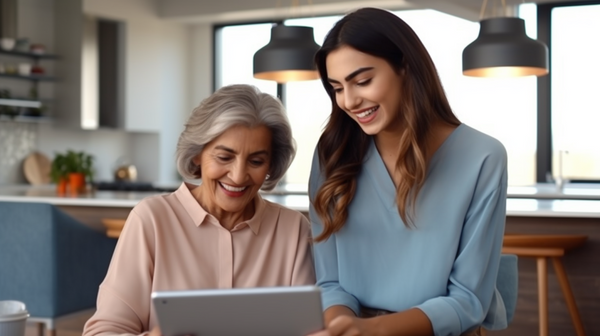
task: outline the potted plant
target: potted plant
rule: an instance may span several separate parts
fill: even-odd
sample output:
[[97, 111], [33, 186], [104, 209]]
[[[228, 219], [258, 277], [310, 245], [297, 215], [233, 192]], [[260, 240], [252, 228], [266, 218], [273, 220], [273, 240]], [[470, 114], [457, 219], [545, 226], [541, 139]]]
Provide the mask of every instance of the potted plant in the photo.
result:
[[51, 179], [57, 186], [57, 194], [64, 194], [66, 193], [68, 177], [69, 173], [66, 166], [66, 155], [57, 152], [51, 164], [51, 168], [50, 175]]
[[57, 189], [58, 193], [65, 193], [67, 184], [71, 193], [84, 192], [87, 182], [93, 182], [93, 156], [83, 151], [78, 152], [68, 149], [66, 153], [57, 153], [52, 163], [51, 170], [51, 177], [54, 182], [57, 183]]

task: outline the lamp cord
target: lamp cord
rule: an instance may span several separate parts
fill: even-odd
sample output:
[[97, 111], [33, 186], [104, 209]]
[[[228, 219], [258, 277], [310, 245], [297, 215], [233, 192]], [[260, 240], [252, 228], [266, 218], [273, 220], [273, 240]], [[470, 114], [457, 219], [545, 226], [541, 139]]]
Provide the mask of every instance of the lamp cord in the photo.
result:
[[480, 22], [483, 19], [485, 11], [487, 4], [487, 0], [483, 0], [482, 5], [480, 12]]
[[[300, 17], [300, 14], [302, 14], [302, 11], [300, 7], [300, 0], [291, 0], [290, 6], [288, 10], [288, 14], [287, 17], [290, 18]], [[313, 4], [313, 0], [307, 0], [308, 8], [310, 17], [314, 17], [313, 8], [312, 9]], [[282, 2], [281, 0], [277, 0], [276, 3], [276, 10], [282, 9]], [[274, 20], [277, 21], [277, 19]]]
[[[483, 0], [481, 9], [480, 10], [480, 16], [479, 14], [480, 21], [484, 18], [485, 12], [485, 8], [486, 10], [488, 0]], [[501, 0], [502, 8], [505, 16], [508, 16], [507, 9], [506, 0]], [[492, 16], [495, 16], [495, 7], [493, 10]]]

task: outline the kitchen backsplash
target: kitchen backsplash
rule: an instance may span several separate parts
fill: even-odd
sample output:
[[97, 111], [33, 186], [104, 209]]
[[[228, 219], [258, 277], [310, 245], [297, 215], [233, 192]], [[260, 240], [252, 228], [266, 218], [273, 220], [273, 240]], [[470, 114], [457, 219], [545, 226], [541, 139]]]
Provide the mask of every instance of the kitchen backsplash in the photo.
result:
[[27, 155], [35, 150], [37, 135], [37, 124], [33, 123], [25, 123], [6, 121], [0, 121], [0, 184], [19, 184], [26, 183], [23, 172], [23, 161]]

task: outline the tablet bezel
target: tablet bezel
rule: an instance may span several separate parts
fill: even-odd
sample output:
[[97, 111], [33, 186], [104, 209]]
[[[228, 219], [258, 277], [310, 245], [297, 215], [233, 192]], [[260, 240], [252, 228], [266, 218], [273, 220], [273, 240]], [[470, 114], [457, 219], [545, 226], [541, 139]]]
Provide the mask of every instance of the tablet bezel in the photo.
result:
[[316, 286], [293, 286], [289, 287], [271, 287], [191, 290], [171, 291], [156, 291], [152, 293], [151, 298], [153, 306], [163, 336], [179, 336], [183, 335], [208, 336], [305, 336], [324, 328], [320, 288]]

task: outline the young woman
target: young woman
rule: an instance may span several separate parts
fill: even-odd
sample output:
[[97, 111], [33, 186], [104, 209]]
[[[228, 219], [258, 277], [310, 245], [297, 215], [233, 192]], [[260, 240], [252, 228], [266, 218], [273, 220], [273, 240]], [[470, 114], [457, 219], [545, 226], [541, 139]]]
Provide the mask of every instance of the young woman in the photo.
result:
[[315, 151], [309, 187], [311, 201], [310, 216], [315, 242], [314, 251], [317, 282], [322, 289], [326, 329], [316, 335], [479, 335], [480, 328], [497, 329], [506, 327], [506, 312], [501, 298], [495, 288], [505, 222], [507, 175], [506, 151], [500, 142], [460, 122], [451, 110], [431, 58], [418, 37], [406, 23], [388, 11], [364, 7], [347, 15], [332, 28], [315, 58], [322, 82], [332, 101], [332, 113]]

